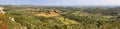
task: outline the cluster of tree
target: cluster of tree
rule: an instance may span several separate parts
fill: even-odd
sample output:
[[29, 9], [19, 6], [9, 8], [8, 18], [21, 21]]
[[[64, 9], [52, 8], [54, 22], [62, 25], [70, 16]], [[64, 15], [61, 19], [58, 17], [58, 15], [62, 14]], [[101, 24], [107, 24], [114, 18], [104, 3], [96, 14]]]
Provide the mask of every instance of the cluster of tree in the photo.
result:
[[119, 11], [119, 7], [111, 8], [103, 8], [105, 7], [101, 8], [102, 7], [98, 8], [100, 7], [96, 8], [92, 8], [84, 9], [84, 11], [90, 13], [94, 14], [98, 14], [109, 15], [115, 16], [115, 15], [119, 14], [120, 10]]

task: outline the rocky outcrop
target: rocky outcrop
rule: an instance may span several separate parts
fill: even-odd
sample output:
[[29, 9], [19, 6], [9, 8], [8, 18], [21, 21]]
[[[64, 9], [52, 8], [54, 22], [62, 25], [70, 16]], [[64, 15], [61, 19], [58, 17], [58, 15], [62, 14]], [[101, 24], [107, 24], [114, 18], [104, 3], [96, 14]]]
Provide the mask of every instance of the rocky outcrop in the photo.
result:
[[2, 7], [0, 7], [0, 14], [5, 14], [5, 12], [3, 10], [5, 9]]
[[10, 17], [9, 18], [11, 21], [15, 21], [14, 18]]

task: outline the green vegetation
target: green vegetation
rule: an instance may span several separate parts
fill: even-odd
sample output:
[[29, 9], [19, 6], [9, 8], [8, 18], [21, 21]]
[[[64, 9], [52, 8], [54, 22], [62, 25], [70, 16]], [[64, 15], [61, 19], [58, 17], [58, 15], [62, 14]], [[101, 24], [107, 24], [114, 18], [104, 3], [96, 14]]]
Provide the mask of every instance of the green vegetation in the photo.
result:
[[[120, 18], [119, 13], [120, 15], [119, 11], [120, 12], [119, 8], [120, 9], [119, 7], [111, 7], [113, 8], [109, 7], [111, 8], [107, 7], [51, 7], [37, 6], [11, 6], [1, 5], [1, 7], [4, 7], [5, 14], [0, 14], [0, 29], [120, 29], [120, 20], [119, 16]], [[40, 14], [40, 13], [44, 15], [46, 15], [46, 16], [40, 16], [42, 15], [39, 16], [35, 14]], [[14, 21], [12, 19], [13, 17]], [[45, 17], [48, 16], [50, 17]], [[1, 23], [2, 21], [2, 25]], [[53, 16], [54, 15], [56, 16]]]

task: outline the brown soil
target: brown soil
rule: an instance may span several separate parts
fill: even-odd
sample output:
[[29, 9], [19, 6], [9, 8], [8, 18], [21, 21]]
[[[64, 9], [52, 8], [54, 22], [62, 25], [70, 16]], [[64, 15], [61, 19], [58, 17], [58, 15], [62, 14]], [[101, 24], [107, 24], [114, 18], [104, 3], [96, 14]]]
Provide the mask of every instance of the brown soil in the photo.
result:
[[7, 29], [7, 26], [3, 23], [2, 19], [0, 19], [0, 29]]
[[3, 19], [3, 15], [1, 13], [0, 15], [0, 29], [8, 29], [7, 25], [4, 23]]

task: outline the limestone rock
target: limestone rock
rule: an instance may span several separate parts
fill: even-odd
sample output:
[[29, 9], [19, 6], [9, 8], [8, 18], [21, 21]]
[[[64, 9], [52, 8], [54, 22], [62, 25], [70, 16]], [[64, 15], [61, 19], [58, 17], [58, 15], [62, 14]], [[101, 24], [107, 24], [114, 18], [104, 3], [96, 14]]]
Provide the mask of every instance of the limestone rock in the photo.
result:
[[0, 7], [0, 14], [5, 14], [5, 12], [3, 10], [5, 9], [2, 7]]

